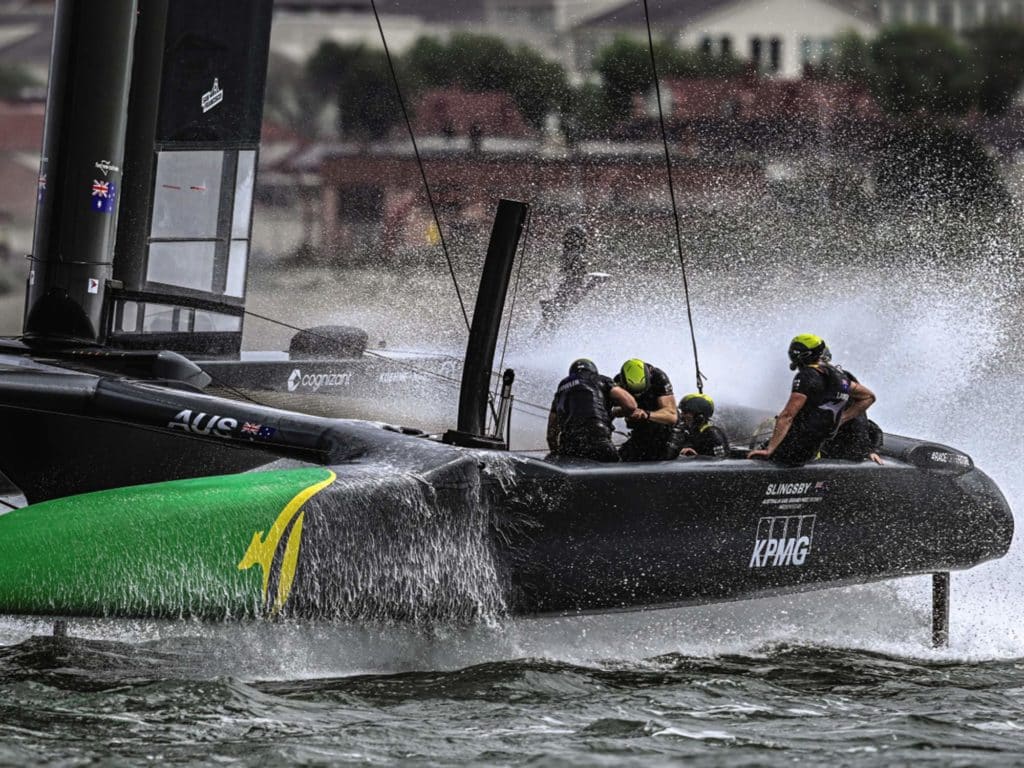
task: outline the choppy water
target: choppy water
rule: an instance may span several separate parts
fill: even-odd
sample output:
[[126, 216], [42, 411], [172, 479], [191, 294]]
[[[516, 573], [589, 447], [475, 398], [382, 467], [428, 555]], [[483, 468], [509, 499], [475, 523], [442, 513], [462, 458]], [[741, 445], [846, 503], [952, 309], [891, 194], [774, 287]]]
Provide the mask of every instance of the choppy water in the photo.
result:
[[[803, 763], [980, 765], [1024, 762], [1024, 574], [1019, 537], [1006, 558], [954, 576], [951, 648], [933, 652], [929, 644], [929, 581], [920, 579], [742, 603], [660, 612], [560, 619], [497, 621], [469, 628], [274, 624], [232, 625], [73, 621], [68, 640], [54, 640], [45, 621], [13, 618], [0, 620], [0, 764], [334, 764], [653, 765], [679, 761], [719, 766]], [[1018, 241], [1001, 236], [971, 235], [963, 252], [912, 227], [866, 244], [851, 236], [839, 257], [817, 261], [813, 236], [781, 237], [769, 259], [726, 268], [703, 263], [692, 279], [708, 391], [723, 400], [773, 407], [786, 396], [785, 343], [796, 332], [824, 333], [838, 358], [880, 394], [873, 415], [887, 430], [949, 442], [968, 451], [1000, 485], [1015, 508], [1023, 510], [1024, 389], [1016, 327], [1021, 316]], [[626, 356], [642, 355], [668, 369], [682, 391], [690, 379], [677, 287], [649, 297], [638, 315], [629, 280], [581, 308], [571, 336], [511, 350], [510, 363], [550, 369], [553, 384], [567, 361], [586, 353], [607, 369]], [[519, 414], [515, 438], [526, 445], [537, 438], [541, 425]]]
[[[430, 658], [406, 659], [409, 671], [348, 670], [344, 675], [296, 666], [280, 679], [241, 672], [247, 648], [226, 638], [182, 637], [132, 642], [34, 637], [0, 649], [0, 762], [7, 764], [203, 764], [636, 765], [665, 764], [682, 757], [702, 766], [805, 762], [841, 765], [911, 764], [972, 765], [1019, 761], [1024, 720], [1024, 663], [1013, 660], [974, 660], [811, 644], [776, 643], [706, 655], [668, 653], [631, 661], [610, 657], [587, 664], [538, 656], [479, 662], [453, 668], [431, 669]], [[421, 652], [433, 643], [459, 645], [459, 637], [419, 640]], [[319, 633], [343, 660], [347, 648], [328, 639], [332, 632], [322, 627]], [[310, 647], [290, 649], [293, 663]], [[384, 641], [381, 657], [395, 652]], [[413, 650], [407, 637], [398, 646]]]

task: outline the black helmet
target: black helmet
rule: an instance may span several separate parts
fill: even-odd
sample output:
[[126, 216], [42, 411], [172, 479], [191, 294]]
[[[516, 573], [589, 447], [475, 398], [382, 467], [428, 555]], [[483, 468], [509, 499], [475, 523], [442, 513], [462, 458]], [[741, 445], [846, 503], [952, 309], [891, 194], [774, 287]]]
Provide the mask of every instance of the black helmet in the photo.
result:
[[595, 363], [589, 359], [581, 358], [572, 362], [569, 368], [569, 374], [571, 375], [586, 371], [596, 375], [598, 373], [598, 369]]
[[794, 337], [789, 346], [788, 352], [791, 363], [790, 368], [795, 369], [801, 366], [809, 365], [820, 360], [827, 347], [823, 339], [813, 334], [801, 334]]
[[714, 401], [710, 396], [700, 393], [691, 393], [683, 396], [679, 403], [679, 411], [693, 413], [699, 423], [705, 423], [710, 420], [714, 412]]

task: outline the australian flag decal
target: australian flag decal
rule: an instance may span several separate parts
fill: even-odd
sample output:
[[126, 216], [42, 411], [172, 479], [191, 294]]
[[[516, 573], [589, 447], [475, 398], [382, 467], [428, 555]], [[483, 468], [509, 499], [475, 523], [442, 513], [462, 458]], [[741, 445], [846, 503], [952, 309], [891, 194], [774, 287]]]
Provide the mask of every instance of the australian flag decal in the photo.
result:
[[114, 182], [106, 181], [94, 180], [92, 184], [91, 193], [91, 206], [94, 211], [108, 214], [113, 213], [116, 199], [116, 186]]

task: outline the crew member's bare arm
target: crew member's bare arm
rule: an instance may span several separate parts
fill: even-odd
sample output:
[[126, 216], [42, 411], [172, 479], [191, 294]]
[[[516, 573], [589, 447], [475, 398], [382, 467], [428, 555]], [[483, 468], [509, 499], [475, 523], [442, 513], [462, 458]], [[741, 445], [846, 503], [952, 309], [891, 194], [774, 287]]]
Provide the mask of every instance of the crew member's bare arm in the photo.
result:
[[770, 457], [788, 433], [796, 416], [806, 402], [807, 396], [798, 392], [792, 392], [782, 412], [777, 417], [772, 435], [766, 448], [764, 449], [750, 451], [747, 455], [748, 459], [761, 457], [766, 458]]
[[677, 407], [673, 395], [664, 395], [659, 397], [657, 402], [658, 408], [652, 411], [636, 408], [629, 417], [629, 421], [650, 421], [670, 426], [676, 423], [678, 416]]
[[613, 386], [608, 394], [613, 403], [611, 414], [614, 418], [626, 416], [633, 413], [637, 408], [637, 404], [635, 398], [625, 388], [617, 386]]
[[866, 412], [869, 407], [875, 402], [876, 398], [873, 392], [864, 385], [857, 382], [851, 382], [850, 397], [850, 402], [840, 415], [840, 426]]

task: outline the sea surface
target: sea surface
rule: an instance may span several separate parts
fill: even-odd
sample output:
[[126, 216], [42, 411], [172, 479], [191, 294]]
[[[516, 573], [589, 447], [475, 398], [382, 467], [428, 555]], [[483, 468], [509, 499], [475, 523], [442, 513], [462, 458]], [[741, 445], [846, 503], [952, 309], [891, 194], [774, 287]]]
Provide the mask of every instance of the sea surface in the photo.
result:
[[[922, 578], [722, 605], [616, 615], [512, 620], [498, 615], [475, 626], [402, 627], [280, 622], [215, 624], [71, 619], [65, 637], [54, 637], [52, 621], [22, 617], [0, 618], [0, 764], [7, 765], [628, 765], [922, 765], [1024, 765], [1024, 563], [1018, 535], [1007, 557], [953, 576], [950, 646], [930, 648], [930, 580]], [[888, 431], [946, 442], [967, 451], [1000, 486], [1017, 512], [1024, 510], [1024, 350], [1018, 338], [1022, 311], [1019, 237], [980, 232], [939, 240], [930, 229], [879, 226], [842, 237], [792, 231], [779, 236], [767, 261], [738, 250], [717, 265], [698, 259], [691, 285], [707, 391], [720, 400], [777, 409], [787, 397], [786, 343], [793, 334], [811, 331], [825, 336], [837, 358], [880, 395], [871, 415]], [[507, 361], [557, 381], [568, 361], [585, 354], [610, 371], [625, 357], [642, 356], [666, 368], [682, 392], [693, 385], [679, 285], [635, 301], [636, 274], [619, 269], [604, 293], [587, 298], [564, 335], [539, 342], [514, 326]], [[303, 321], [344, 322], [373, 276], [332, 283], [292, 273], [277, 280], [307, 285]], [[542, 439], [544, 421], [520, 410], [513, 421], [514, 441], [527, 448]], [[456, 393], [442, 391], [429, 402], [413, 404], [426, 420], [451, 418]], [[256, 277], [251, 304], [272, 315], [279, 285]], [[415, 306], [418, 290], [381, 274], [398, 305]], [[409, 312], [396, 312], [392, 339], [410, 331]], [[428, 313], [417, 319], [425, 338], [441, 320]], [[374, 304], [365, 314], [381, 325], [387, 308]], [[820, 259], [819, 244], [847, 249]], [[544, 286], [519, 303], [525, 315]], [[594, 265], [616, 273], [616, 256]], [[458, 324], [433, 334], [458, 336]]]

